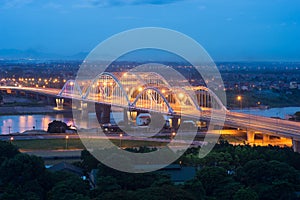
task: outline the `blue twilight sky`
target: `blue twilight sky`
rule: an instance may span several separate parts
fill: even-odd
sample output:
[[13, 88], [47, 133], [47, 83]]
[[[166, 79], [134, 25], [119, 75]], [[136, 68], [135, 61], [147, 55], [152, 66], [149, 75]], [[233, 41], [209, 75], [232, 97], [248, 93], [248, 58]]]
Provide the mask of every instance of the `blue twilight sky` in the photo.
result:
[[173, 29], [188, 35], [200, 43], [208, 52], [214, 60], [300, 60], [300, 0], [171, 0], [59, 0], [0, 0], [0, 49], [18, 49], [22, 50], [31, 49], [47, 53], [55, 53], [65, 55], [70, 55], [82, 52], [89, 52], [100, 42], [112, 35], [128, 29], [147, 26], [155, 26]]

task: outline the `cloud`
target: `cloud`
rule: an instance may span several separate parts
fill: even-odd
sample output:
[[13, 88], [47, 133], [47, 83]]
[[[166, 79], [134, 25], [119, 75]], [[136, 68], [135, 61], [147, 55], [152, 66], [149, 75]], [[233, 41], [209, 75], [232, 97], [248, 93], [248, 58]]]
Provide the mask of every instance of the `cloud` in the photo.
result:
[[86, 0], [81, 2], [83, 3], [81, 4], [77, 4], [76, 7], [104, 7], [117, 6], [136, 5], [161, 5], [170, 4], [182, 1], [185, 1], [183, 0]]
[[0, 7], [5, 9], [14, 8], [18, 8], [31, 3], [34, 1], [32, 0], [5, 0], [0, 3]]

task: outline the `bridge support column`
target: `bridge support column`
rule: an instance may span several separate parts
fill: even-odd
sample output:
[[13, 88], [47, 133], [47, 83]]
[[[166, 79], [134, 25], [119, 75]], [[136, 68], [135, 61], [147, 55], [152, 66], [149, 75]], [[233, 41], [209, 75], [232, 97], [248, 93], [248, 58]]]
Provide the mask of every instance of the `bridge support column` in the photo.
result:
[[292, 139], [292, 143], [294, 152], [296, 152], [300, 153], [300, 141], [299, 141]]
[[99, 123], [103, 124], [108, 123], [110, 123], [110, 117], [111, 109], [111, 105], [101, 104], [95, 104], [96, 115]]
[[126, 107], [123, 111], [123, 120], [125, 125], [128, 125], [129, 121], [129, 117], [128, 116], [129, 112], [127, 108]]
[[253, 131], [247, 131], [247, 142], [250, 143], [254, 143], [255, 137], [255, 132]]
[[88, 104], [85, 102], [81, 101], [80, 103], [81, 109], [81, 119], [89, 120], [88, 119], [88, 112], [89, 114], [88, 108]]
[[171, 127], [175, 129], [178, 129], [180, 124], [180, 117], [177, 116], [173, 116], [171, 119]]
[[269, 143], [270, 141], [270, 135], [264, 134], [263, 135], [263, 143]]
[[63, 109], [64, 99], [62, 98], [56, 98], [56, 107], [58, 110], [62, 110]]

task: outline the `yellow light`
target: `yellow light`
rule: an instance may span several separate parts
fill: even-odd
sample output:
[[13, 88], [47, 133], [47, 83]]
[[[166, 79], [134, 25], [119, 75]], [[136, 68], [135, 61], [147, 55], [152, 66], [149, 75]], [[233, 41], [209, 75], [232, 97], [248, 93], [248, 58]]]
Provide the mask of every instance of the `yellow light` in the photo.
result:
[[139, 87], [138, 90], [140, 92], [144, 89], [141, 87]]
[[166, 92], [165, 89], [162, 89], [162, 93], [164, 94]]
[[238, 95], [240, 96], [237, 96], [237, 100], [240, 101], [242, 100], [242, 96]]
[[66, 82], [66, 79], [64, 79], [63, 82]]
[[178, 97], [180, 98], [178, 99], [183, 99], [184, 98], [184, 94], [183, 93], [179, 93]]
[[66, 134], [65, 139], [69, 139], [69, 136], [67, 135]]
[[38, 81], [42, 81], [41, 77], [40, 79], [39, 77]]
[[43, 88], [46, 88], [45, 84], [44, 86], [43, 84]]
[[14, 137], [10, 137], [10, 141], [13, 141], [14, 139]]
[[37, 85], [39, 84], [34, 85], [36, 86], [36, 88], [40, 87]]
[[122, 137], [123, 137], [123, 134], [121, 132], [119, 136]]
[[74, 84], [74, 82], [70, 82], [70, 86], [73, 86]]

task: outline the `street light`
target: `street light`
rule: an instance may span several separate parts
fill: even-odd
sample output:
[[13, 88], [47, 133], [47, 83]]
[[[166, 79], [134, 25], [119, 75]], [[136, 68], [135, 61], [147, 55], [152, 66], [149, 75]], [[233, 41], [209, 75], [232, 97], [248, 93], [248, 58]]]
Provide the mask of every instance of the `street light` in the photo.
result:
[[237, 96], [237, 101], [241, 102], [240, 103], [240, 108], [242, 111], [242, 96], [240, 95]]
[[120, 146], [120, 149], [122, 144], [122, 140], [123, 134], [122, 133], [119, 134], [120, 140], [119, 148]]
[[10, 142], [11, 144], [14, 139], [14, 137], [10, 137]]
[[176, 137], [176, 132], [174, 130], [171, 134], [171, 139], [174, 139], [175, 135]]
[[68, 142], [69, 136], [67, 134], [65, 137], [66, 141], [65, 139], [66, 144], [65, 142], [65, 148], [68, 149]]

